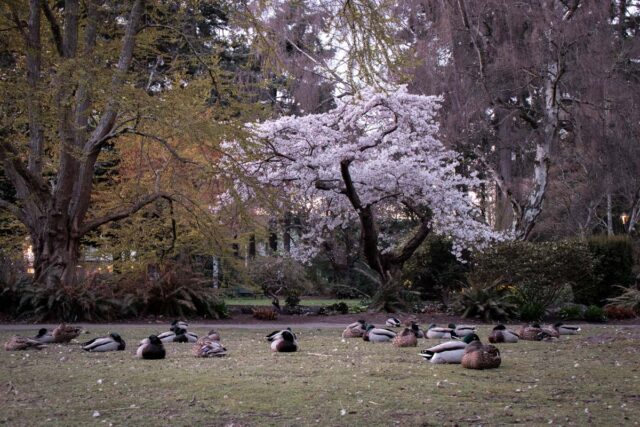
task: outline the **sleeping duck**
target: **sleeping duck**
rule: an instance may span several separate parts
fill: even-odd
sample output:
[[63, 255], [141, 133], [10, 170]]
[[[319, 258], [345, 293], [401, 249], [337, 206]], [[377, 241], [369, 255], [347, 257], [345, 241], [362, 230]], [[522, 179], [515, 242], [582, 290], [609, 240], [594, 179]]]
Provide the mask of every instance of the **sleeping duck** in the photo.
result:
[[206, 358], [209, 357], [221, 357], [226, 356], [227, 352], [226, 348], [217, 340], [211, 340], [203, 337], [199, 339], [193, 347], [192, 352], [196, 357]]
[[162, 341], [155, 335], [151, 335], [146, 339], [142, 341], [136, 352], [136, 357], [144, 359], [164, 359], [166, 354]]
[[349, 325], [348, 325], [342, 333], [342, 338], [359, 338], [363, 336], [366, 331], [366, 327], [367, 325], [365, 320], [359, 320]]
[[519, 335], [516, 333], [506, 328], [502, 323], [494, 327], [488, 338], [490, 343], [517, 343], [519, 339]]
[[464, 351], [464, 354], [461, 361], [462, 366], [467, 369], [475, 369], [480, 370], [498, 368], [501, 363], [500, 350], [492, 345], [485, 345], [479, 341], [474, 341], [468, 344]]
[[37, 335], [33, 337], [34, 340], [39, 342], [42, 343], [52, 343], [54, 342], [54, 338], [51, 332], [50, 332], [45, 328], [40, 328]]
[[185, 329], [177, 327], [175, 327], [172, 331], [164, 332], [156, 336], [164, 343], [176, 342], [179, 343], [194, 343], [198, 340], [198, 336], [196, 334], [189, 332]]
[[452, 323], [448, 324], [448, 328], [453, 329], [456, 335], [460, 337], [463, 337], [477, 332], [475, 326], [469, 325], [456, 325]]
[[548, 341], [555, 340], [553, 336], [548, 333], [550, 332], [541, 328], [539, 324], [535, 323], [528, 326], [522, 326], [517, 333], [521, 340], [538, 341]]
[[213, 329], [209, 331], [207, 335], [201, 337], [196, 341], [196, 345], [201, 344], [202, 344], [206, 341], [218, 341], [222, 340], [220, 334], [215, 330]]
[[34, 349], [39, 350], [48, 347], [42, 343], [31, 338], [15, 335], [6, 342], [5, 341], [4, 347], [6, 351], [12, 351], [27, 350]]
[[363, 337], [364, 341], [376, 342], [387, 342], [393, 340], [397, 334], [393, 331], [387, 329], [381, 328], [377, 328], [373, 325], [367, 325], [367, 329]]
[[121, 351], [125, 350], [126, 342], [116, 333], [112, 333], [107, 336], [95, 338], [83, 344], [82, 349], [89, 352], [100, 352], [117, 351]]
[[287, 327], [286, 329], [275, 331], [272, 332], [265, 337], [267, 341], [272, 342], [281, 338], [281, 337], [284, 332], [288, 332], [292, 334], [295, 340], [296, 339], [297, 339], [296, 335], [293, 333], [290, 327]]
[[468, 344], [474, 341], [479, 341], [479, 337], [475, 334], [469, 334], [460, 341], [449, 341], [424, 350], [418, 354], [431, 363], [440, 364], [457, 364], [461, 363], [464, 352]]
[[570, 325], [566, 325], [561, 322], [559, 322], [555, 324], [554, 323], [553, 327], [559, 334], [560, 335], [571, 335], [578, 334], [581, 330], [582, 329], [578, 326]]
[[425, 334], [423, 330], [421, 329], [417, 323], [412, 321], [409, 327], [413, 330], [416, 335], [417, 338], [425, 338]]
[[394, 317], [391, 317], [386, 320], [385, 326], [394, 327], [400, 327], [401, 325], [401, 324], [400, 320]]
[[402, 332], [392, 339], [392, 344], [397, 347], [413, 347], [417, 346], [417, 333], [411, 328], [405, 328]]
[[454, 328], [450, 328], [438, 327], [434, 324], [430, 324], [426, 334], [427, 338], [432, 339], [450, 339], [453, 337], [457, 336], [455, 332]]
[[279, 332], [271, 341], [271, 351], [276, 352], [296, 352], [298, 349], [298, 345], [296, 337], [294, 333], [288, 328], [288, 329]]
[[171, 323], [170, 330], [171, 331], [175, 332], [177, 328], [178, 329], [182, 329], [187, 330], [189, 325], [189, 324], [184, 321], [179, 320], [175, 320]]
[[52, 334], [53, 338], [53, 342], [58, 343], [69, 343], [73, 339], [78, 337], [82, 328], [80, 327], [70, 326], [63, 323], [57, 327], [53, 330]]

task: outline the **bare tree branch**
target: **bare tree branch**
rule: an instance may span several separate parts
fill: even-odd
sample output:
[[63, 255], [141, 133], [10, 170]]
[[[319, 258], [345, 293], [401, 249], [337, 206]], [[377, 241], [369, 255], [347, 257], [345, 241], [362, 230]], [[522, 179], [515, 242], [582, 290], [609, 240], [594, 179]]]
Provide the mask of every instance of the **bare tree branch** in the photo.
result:
[[111, 212], [102, 217], [94, 219], [85, 223], [83, 227], [77, 232], [81, 236], [87, 233], [94, 230], [107, 223], [117, 221], [128, 217], [134, 214], [149, 204], [159, 199], [174, 200], [173, 196], [164, 192], [157, 192], [141, 198], [134, 204], [127, 208], [114, 211]]
[[46, 18], [49, 22], [55, 46], [57, 51], [60, 56], [64, 55], [62, 36], [61, 32], [60, 27], [55, 17], [48, 4], [48, 0], [41, 0], [41, 6], [43, 11]]

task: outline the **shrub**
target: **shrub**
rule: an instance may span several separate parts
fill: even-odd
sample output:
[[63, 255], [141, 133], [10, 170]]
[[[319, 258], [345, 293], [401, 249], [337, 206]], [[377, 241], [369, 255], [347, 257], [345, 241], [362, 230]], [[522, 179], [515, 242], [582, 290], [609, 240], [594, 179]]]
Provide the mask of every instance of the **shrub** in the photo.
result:
[[256, 307], [252, 309], [253, 313], [253, 317], [259, 320], [276, 320], [278, 316], [278, 312], [269, 307]]
[[613, 305], [629, 309], [633, 311], [637, 314], [640, 314], [640, 289], [635, 288], [631, 287], [625, 287], [619, 286], [621, 293], [618, 297], [607, 298], [609, 305]]
[[334, 314], [332, 313], [347, 314], [349, 311], [349, 306], [344, 302], [339, 302], [322, 307], [321, 312], [323, 314]]
[[596, 263], [585, 242], [568, 241], [535, 243], [527, 242], [507, 242], [499, 244], [475, 257], [472, 275], [476, 281], [487, 284], [491, 283], [500, 278], [513, 286], [511, 290], [514, 298], [524, 316], [535, 316], [553, 304], [557, 304], [571, 299], [571, 290], [573, 286], [581, 287], [586, 284], [590, 286], [595, 279], [593, 270]]
[[501, 284], [501, 280], [498, 279], [488, 286], [469, 278], [469, 286], [463, 289], [455, 296], [454, 309], [465, 318], [473, 317], [480, 318], [486, 321], [493, 320], [502, 320], [513, 317], [516, 312], [514, 304], [510, 302], [506, 287]]
[[591, 305], [585, 310], [584, 315], [584, 319], [590, 322], [604, 322], [607, 320], [604, 309], [599, 307], [595, 305]]
[[154, 277], [149, 277], [145, 270], [116, 277], [116, 286], [119, 291], [119, 298], [126, 303], [126, 316], [160, 315], [184, 317], [192, 315], [196, 315], [218, 319], [228, 317], [228, 310], [224, 302], [210, 284], [210, 280], [200, 273], [194, 272], [187, 263], [172, 261], [167, 261], [163, 264], [157, 266], [158, 274]]
[[524, 321], [537, 321], [542, 320], [546, 312], [546, 307], [539, 302], [531, 301], [527, 302], [524, 302], [518, 306], [519, 318]]
[[584, 318], [583, 312], [583, 308], [578, 305], [570, 305], [572, 306], [563, 307], [559, 312], [560, 317], [564, 320], [580, 320]]
[[300, 296], [312, 289], [312, 284], [307, 277], [304, 267], [290, 258], [265, 256], [256, 258], [249, 264], [248, 271], [248, 275], [250, 280], [255, 286], [260, 287], [265, 295], [273, 299], [277, 302], [281, 298], [285, 298], [285, 303], [290, 307], [298, 305], [300, 301]]
[[607, 299], [617, 296], [621, 293], [619, 286], [629, 286], [634, 282], [633, 265], [633, 244], [627, 236], [595, 236], [588, 239], [588, 248], [595, 260], [594, 274], [598, 279], [588, 283], [574, 286], [574, 291], [576, 302], [588, 305], [603, 305]]
[[410, 282], [412, 290], [419, 292], [421, 297], [425, 299], [440, 299], [449, 292], [460, 290], [466, 282], [465, 276], [469, 270], [469, 263], [461, 263], [452, 252], [452, 246], [451, 241], [442, 236], [430, 235], [412, 257], [403, 265], [402, 283]]
[[624, 306], [608, 304], [604, 308], [604, 312], [607, 318], [621, 320], [625, 319], [629, 319], [637, 317], [637, 313], [633, 310]]

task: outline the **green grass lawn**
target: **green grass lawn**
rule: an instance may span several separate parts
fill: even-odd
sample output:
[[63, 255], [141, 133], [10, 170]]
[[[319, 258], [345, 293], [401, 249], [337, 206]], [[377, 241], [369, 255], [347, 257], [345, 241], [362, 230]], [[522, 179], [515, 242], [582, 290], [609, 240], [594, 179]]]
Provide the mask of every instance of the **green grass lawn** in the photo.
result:
[[[317, 298], [307, 299], [305, 298], [300, 301], [300, 305], [311, 306], [324, 306], [342, 302], [346, 303], [350, 307], [360, 305], [360, 300], [356, 299], [321, 299]], [[236, 298], [225, 298], [225, 303], [230, 306], [237, 305], [271, 306], [272, 300], [267, 298], [250, 298], [238, 297]], [[280, 303], [283, 304], [284, 300]]]
[[[504, 362], [498, 370], [468, 371], [457, 365], [432, 365], [421, 360], [415, 348], [398, 349], [388, 344], [371, 344], [355, 338], [342, 343], [339, 330], [296, 329], [302, 350], [293, 354], [272, 354], [263, 338], [266, 332], [243, 329], [220, 329], [230, 355], [222, 359], [196, 359], [190, 355], [190, 344], [169, 344], [167, 360], [145, 361], [132, 358], [138, 340], [158, 330], [140, 327], [123, 328], [118, 331], [127, 341], [128, 348], [124, 352], [96, 354], [83, 353], [77, 345], [54, 345], [40, 352], [0, 352], [0, 424], [13, 426], [52, 425], [185, 425], [279, 425], [385, 426], [390, 425], [494, 425], [499, 424], [548, 425], [632, 425], [640, 420], [640, 328], [617, 326], [588, 326], [581, 336], [565, 337], [558, 343], [524, 342], [500, 346]], [[97, 325], [83, 340], [108, 332]], [[421, 340], [418, 349], [433, 344], [433, 340]], [[490, 328], [482, 326], [480, 336], [485, 339]], [[3, 342], [12, 334], [4, 331], [0, 336]], [[194, 328], [197, 334], [205, 329]]]

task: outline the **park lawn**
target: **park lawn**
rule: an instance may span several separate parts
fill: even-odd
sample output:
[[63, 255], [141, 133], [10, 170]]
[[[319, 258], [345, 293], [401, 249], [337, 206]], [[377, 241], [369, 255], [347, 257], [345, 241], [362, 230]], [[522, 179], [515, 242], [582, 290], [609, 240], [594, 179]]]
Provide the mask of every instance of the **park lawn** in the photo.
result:
[[[0, 384], [0, 424], [15, 426], [48, 425], [134, 425], [139, 426], [246, 425], [250, 426], [287, 425], [377, 426], [382, 425], [494, 425], [499, 424], [632, 425], [640, 420], [640, 328], [621, 326], [587, 326], [581, 336], [564, 337], [557, 343], [527, 342], [500, 345], [504, 362], [498, 370], [468, 371], [457, 365], [433, 365], [422, 361], [415, 348], [398, 349], [388, 344], [371, 344], [356, 338], [342, 342], [339, 329], [296, 329], [302, 350], [292, 354], [272, 354], [264, 340], [264, 330], [219, 329], [230, 356], [219, 359], [196, 359], [190, 355], [190, 344], [168, 344], [168, 358], [159, 362], [133, 359], [137, 341], [155, 330], [144, 327], [124, 327], [118, 331], [127, 341], [128, 348], [124, 352], [89, 354], [82, 352], [78, 345], [55, 345], [39, 352], [0, 352], [1, 379]], [[108, 332], [98, 325], [82, 339]], [[489, 326], [480, 328], [482, 339], [487, 336]], [[419, 349], [435, 341], [420, 340]], [[12, 334], [3, 332], [0, 337], [3, 341]], [[204, 328], [193, 328], [196, 333], [204, 333]]]
[[[312, 306], [316, 307], [321, 306], [325, 306], [342, 302], [346, 303], [349, 307], [358, 306], [360, 305], [361, 300], [357, 299], [333, 299], [311, 298], [312, 299], [303, 298], [300, 302], [301, 305], [306, 306]], [[272, 306], [272, 300], [267, 298], [253, 298], [237, 297], [235, 298], [225, 298], [225, 303], [230, 306], [236, 306], [240, 305], [245, 306], [251, 305], [252, 306]]]

